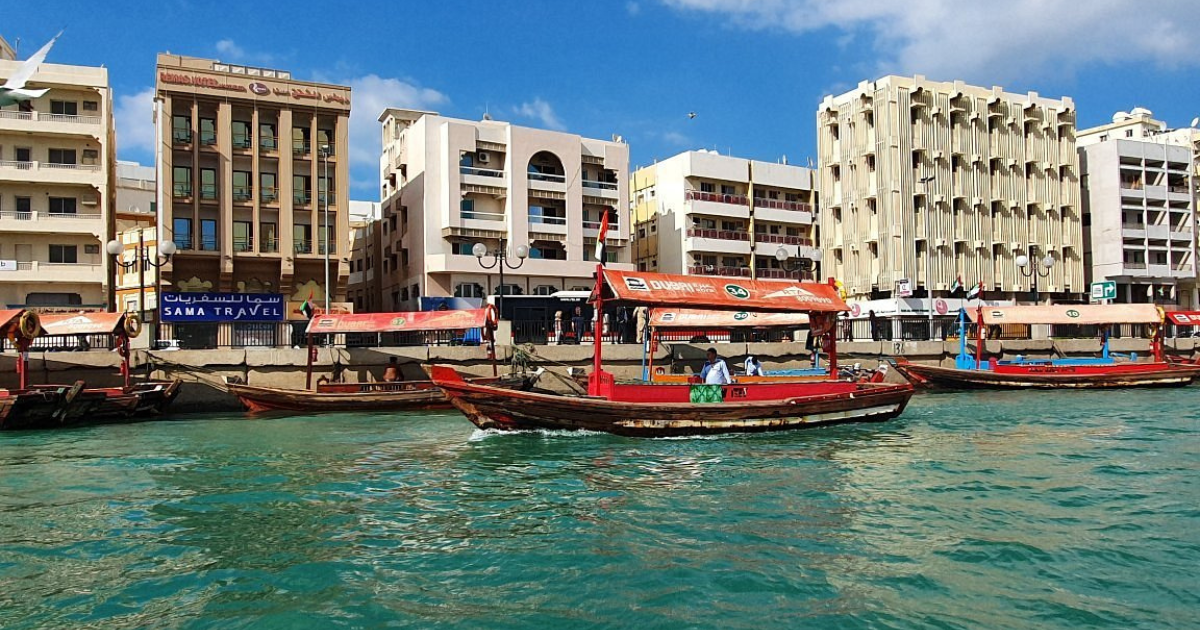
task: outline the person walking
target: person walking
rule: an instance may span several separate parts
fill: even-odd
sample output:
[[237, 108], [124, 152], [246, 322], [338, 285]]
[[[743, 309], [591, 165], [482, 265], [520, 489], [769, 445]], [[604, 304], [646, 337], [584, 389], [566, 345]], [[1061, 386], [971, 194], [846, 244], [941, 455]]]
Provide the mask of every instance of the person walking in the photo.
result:
[[586, 320], [583, 315], [581, 307], [577, 306], [574, 311], [572, 319], [572, 323], [575, 335], [575, 343], [580, 345], [583, 341]]

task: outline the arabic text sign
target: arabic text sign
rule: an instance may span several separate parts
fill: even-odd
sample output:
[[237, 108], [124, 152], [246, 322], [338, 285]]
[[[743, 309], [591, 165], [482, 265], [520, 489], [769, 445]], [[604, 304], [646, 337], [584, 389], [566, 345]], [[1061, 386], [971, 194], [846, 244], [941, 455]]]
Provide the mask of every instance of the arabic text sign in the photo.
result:
[[184, 293], [171, 292], [162, 294], [162, 322], [220, 322], [235, 321], [258, 322], [279, 322], [285, 320], [285, 305], [284, 296], [280, 294], [210, 293]]

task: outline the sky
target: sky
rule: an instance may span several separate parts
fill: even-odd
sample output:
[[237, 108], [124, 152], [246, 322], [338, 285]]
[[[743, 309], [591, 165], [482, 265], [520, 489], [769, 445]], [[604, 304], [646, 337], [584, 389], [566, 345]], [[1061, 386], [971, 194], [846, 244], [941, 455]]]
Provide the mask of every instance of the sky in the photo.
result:
[[1193, 0], [619, 0], [435, 1], [360, 2], [177, 0], [150, 2], [60, 0], [50, 4], [0, 0], [0, 33], [26, 57], [61, 29], [66, 31], [49, 55], [48, 62], [107, 66], [115, 103], [119, 158], [151, 164], [153, 132], [151, 110], [155, 56], [162, 51], [293, 71], [293, 77], [352, 86], [351, 153], [353, 198], [378, 200], [378, 116], [385, 107], [419, 108], [467, 119], [492, 118], [603, 139], [621, 135], [629, 144], [633, 169], [690, 149], [711, 149], [742, 157], [807, 165], [816, 155], [815, 113], [822, 98], [888, 74], [916, 75], [1075, 99], [1080, 129], [1108, 122], [1114, 112], [1145, 106], [1172, 126], [1187, 126], [1200, 109], [1200, 14]]

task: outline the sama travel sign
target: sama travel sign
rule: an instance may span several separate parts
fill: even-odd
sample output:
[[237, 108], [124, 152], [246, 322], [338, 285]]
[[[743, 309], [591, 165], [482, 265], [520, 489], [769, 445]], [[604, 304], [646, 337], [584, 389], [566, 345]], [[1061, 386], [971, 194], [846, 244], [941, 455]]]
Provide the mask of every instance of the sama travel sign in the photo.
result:
[[162, 322], [280, 322], [285, 320], [285, 303], [284, 296], [280, 294], [216, 293], [190, 293], [168, 292], [161, 295]]

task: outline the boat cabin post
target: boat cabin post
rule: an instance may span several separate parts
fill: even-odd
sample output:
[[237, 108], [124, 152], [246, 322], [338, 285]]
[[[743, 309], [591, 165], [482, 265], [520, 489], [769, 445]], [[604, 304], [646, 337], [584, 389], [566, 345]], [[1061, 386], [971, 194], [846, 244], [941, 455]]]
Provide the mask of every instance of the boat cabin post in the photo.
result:
[[589, 379], [589, 395], [596, 396], [601, 395], [602, 356], [603, 308], [604, 268], [602, 263], [596, 263], [596, 278], [595, 301], [593, 321], [594, 351], [592, 375]]
[[123, 382], [123, 387], [128, 391], [131, 386], [130, 351], [130, 340], [129, 336], [123, 332], [117, 333], [117, 340], [118, 352], [121, 358], [120, 372]]
[[980, 305], [977, 309], [976, 325], [977, 331], [976, 365], [974, 369], [983, 369], [984, 362], [985, 340], [984, 329], [985, 331], [985, 323], [983, 317], [983, 309]]
[[13, 340], [15, 348], [17, 352], [16, 367], [18, 378], [18, 389], [23, 390], [28, 389], [28, 377], [29, 373], [28, 358], [28, 353], [32, 340], [17, 335]]
[[[837, 333], [837, 312], [830, 312], [827, 316], [827, 321], [828, 325], [825, 333], [827, 341], [827, 349], [829, 369], [829, 373], [832, 378], [838, 378]], [[830, 277], [828, 283], [835, 293], [838, 293], [836, 278]], [[814, 347], [818, 347], [814, 343]]]
[[311, 390], [312, 388], [312, 377], [314, 358], [316, 351], [314, 344], [314, 336], [312, 332], [307, 333], [307, 356], [306, 379], [306, 389]]

